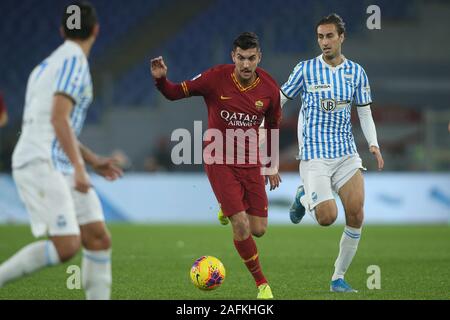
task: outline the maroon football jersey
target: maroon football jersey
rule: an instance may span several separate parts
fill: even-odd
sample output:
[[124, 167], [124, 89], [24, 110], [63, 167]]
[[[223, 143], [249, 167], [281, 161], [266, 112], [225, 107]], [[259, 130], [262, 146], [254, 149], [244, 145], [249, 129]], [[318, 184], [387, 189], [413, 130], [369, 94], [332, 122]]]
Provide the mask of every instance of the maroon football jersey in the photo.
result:
[[[204, 72], [191, 80], [182, 82], [179, 86], [184, 97], [195, 96], [203, 96], [208, 110], [208, 130], [205, 136], [204, 158], [205, 162], [211, 161], [211, 156], [217, 163], [227, 164], [242, 167], [260, 166], [259, 153], [259, 128], [263, 120], [266, 129], [278, 129], [281, 119], [281, 112], [279, 88], [275, 80], [261, 68], [256, 69], [257, 76], [254, 82], [247, 87], [243, 87], [237, 79], [234, 73], [235, 66], [231, 64], [216, 66]], [[175, 87], [168, 85], [167, 79], [157, 80], [157, 85], [164, 95], [171, 99], [180, 99], [180, 92], [175, 92]], [[220, 131], [222, 138], [222, 146], [218, 140]]]

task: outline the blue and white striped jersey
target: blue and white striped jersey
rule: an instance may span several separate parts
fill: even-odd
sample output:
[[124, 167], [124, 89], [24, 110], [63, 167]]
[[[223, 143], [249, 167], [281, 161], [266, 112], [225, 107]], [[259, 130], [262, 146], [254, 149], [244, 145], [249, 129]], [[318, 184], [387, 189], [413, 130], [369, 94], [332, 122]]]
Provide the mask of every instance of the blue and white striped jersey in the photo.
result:
[[71, 124], [75, 134], [79, 135], [83, 126], [87, 110], [93, 99], [93, 90], [88, 61], [80, 46], [73, 41], [67, 40], [47, 58], [33, 70], [29, 77], [26, 92], [22, 129], [21, 135], [13, 154], [13, 168], [20, 167], [37, 159], [52, 161], [55, 167], [64, 173], [69, 174], [73, 172], [73, 168], [68, 158], [60, 146], [51, 123], [53, 100], [54, 93], [60, 93], [69, 97], [75, 102], [71, 115]]
[[299, 117], [299, 159], [306, 160], [321, 158], [329, 159], [357, 153], [351, 126], [351, 107], [353, 103], [358, 106], [368, 105], [372, 102], [368, 78], [363, 68], [358, 64], [345, 58], [340, 65], [333, 67], [326, 63], [321, 55], [313, 59], [301, 62], [295, 67], [288, 80], [281, 89], [285, 96], [292, 99], [301, 93], [302, 105]]

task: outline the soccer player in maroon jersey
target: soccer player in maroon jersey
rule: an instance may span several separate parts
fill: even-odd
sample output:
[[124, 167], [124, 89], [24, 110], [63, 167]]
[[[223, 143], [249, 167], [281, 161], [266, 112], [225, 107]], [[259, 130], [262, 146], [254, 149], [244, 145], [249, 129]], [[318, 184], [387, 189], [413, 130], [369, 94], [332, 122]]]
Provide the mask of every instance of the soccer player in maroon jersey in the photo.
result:
[[[254, 33], [246, 32], [238, 36], [234, 42], [231, 54], [234, 64], [217, 65], [191, 80], [176, 84], [167, 79], [167, 68], [161, 56], [151, 60], [151, 72], [157, 87], [168, 100], [175, 100], [195, 96], [203, 96], [208, 109], [208, 130], [220, 131], [224, 141], [237, 132], [245, 135], [256, 144], [255, 148], [259, 151], [258, 140], [258, 129], [263, 120], [267, 133], [268, 150], [270, 150], [271, 134], [273, 129], [278, 129], [281, 118], [279, 87], [269, 74], [257, 66], [261, 59], [261, 53], [258, 38]], [[265, 233], [267, 226], [268, 203], [265, 187], [265, 180], [261, 170], [261, 161], [251, 161], [253, 148], [238, 138], [232, 147], [245, 154], [245, 160], [235, 155], [230, 164], [228, 156], [230, 151], [216, 148], [214, 158], [218, 160], [211, 164], [205, 152], [212, 139], [206, 139], [204, 153], [205, 169], [212, 188], [224, 214], [231, 222], [235, 247], [255, 280], [258, 290], [258, 299], [272, 299], [273, 295], [260, 266], [256, 244], [252, 236], [260, 237]], [[275, 189], [281, 181], [278, 173], [267, 176], [271, 189]], [[276, 150], [271, 150], [272, 155]]]

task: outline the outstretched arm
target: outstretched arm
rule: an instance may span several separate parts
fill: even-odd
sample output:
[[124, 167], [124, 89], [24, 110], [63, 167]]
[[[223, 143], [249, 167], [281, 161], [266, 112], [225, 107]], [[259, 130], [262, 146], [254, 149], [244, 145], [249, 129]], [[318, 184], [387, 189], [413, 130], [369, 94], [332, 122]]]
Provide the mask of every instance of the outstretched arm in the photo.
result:
[[382, 170], [384, 166], [384, 161], [380, 151], [377, 139], [377, 134], [370, 107], [370, 105], [366, 105], [368, 106], [357, 107], [358, 114], [360, 121], [362, 130], [365, 137], [368, 143], [370, 152], [374, 155], [377, 161], [378, 170]]
[[172, 100], [176, 100], [193, 96], [206, 96], [215, 88], [213, 83], [216, 83], [215, 72], [217, 69], [213, 68], [209, 69], [198, 75], [191, 80], [186, 80], [178, 84], [173, 83], [167, 80], [167, 68], [162, 57], [151, 59], [151, 72], [156, 84], [156, 86], [167, 99]]

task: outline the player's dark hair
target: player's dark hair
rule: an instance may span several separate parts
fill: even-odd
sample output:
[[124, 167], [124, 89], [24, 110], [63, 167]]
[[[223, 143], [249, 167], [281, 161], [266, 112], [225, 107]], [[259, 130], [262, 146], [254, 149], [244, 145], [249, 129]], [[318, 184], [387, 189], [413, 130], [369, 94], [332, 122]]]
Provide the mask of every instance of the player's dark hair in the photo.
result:
[[[62, 18], [61, 24], [63, 28], [65, 36], [69, 39], [75, 39], [86, 40], [91, 36], [95, 26], [98, 22], [96, 11], [94, 7], [90, 2], [86, 1], [77, 1], [66, 6], [65, 6]], [[78, 6], [80, 14], [80, 28], [75, 28], [70, 24], [73, 24], [73, 19], [74, 11], [67, 9], [71, 6]]]
[[237, 47], [242, 48], [240, 49], [245, 50], [255, 48], [260, 48], [258, 36], [255, 33], [251, 32], [243, 32], [234, 40], [233, 45], [233, 51], [235, 51]]
[[317, 28], [321, 25], [330, 24], [334, 24], [338, 33], [338, 35], [345, 33], [345, 23], [341, 17], [337, 14], [335, 13], [333, 13], [329, 15], [325, 17], [324, 17], [317, 23], [316, 28], [316, 32], [317, 30]]

